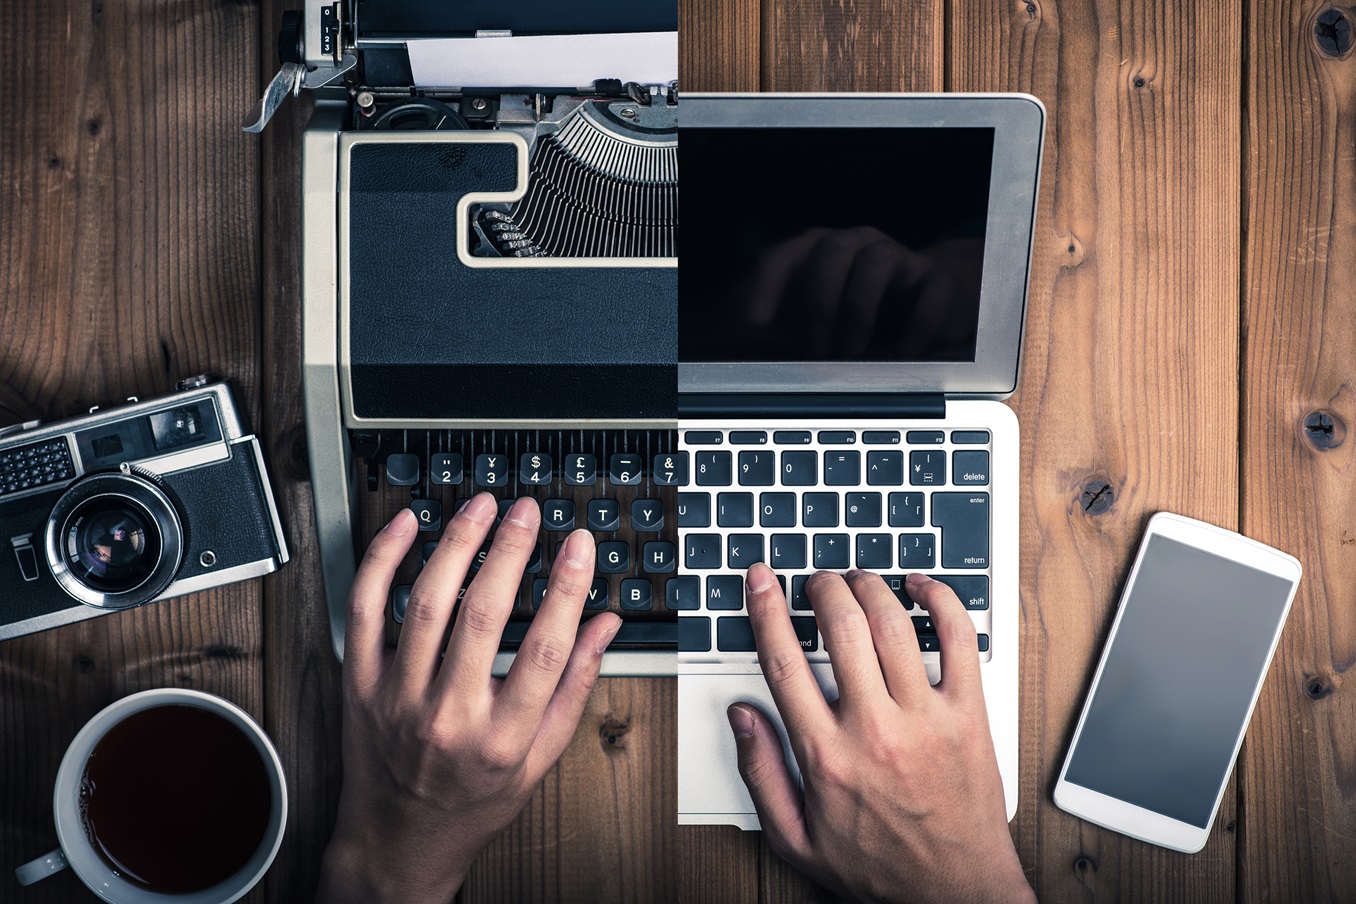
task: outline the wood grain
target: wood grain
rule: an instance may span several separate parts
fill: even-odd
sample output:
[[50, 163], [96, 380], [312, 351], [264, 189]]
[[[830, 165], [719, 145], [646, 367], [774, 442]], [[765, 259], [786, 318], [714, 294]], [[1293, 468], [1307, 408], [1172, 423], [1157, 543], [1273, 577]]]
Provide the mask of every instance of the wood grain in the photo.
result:
[[[1022, 606], [1023, 610], [1021, 796], [1013, 829], [1021, 856], [1042, 902], [1083, 900], [1225, 901], [1234, 899], [1233, 795], [1227, 796], [1206, 850], [1195, 857], [1173, 854], [1094, 827], [1055, 809], [1050, 795], [1131, 558], [1149, 514], [1168, 509], [1231, 528], [1237, 527], [1237, 358], [1240, 230], [1241, 35], [1210, 26], [1232, 15], [1224, 2], [1151, 6], [1105, 2], [1022, 3], [956, 0], [950, 53], [951, 83], [957, 90], [1030, 91], [1042, 99], [1049, 114], [1021, 380], [1014, 404], [1022, 426]], [[1091, 515], [1086, 504], [1106, 486], [1114, 496], [1109, 511]]]
[[761, 20], [758, 0], [684, 0], [678, 4], [679, 20], [679, 63], [680, 89], [684, 91], [701, 91], [746, 92], [759, 90], [760, 36]]
[[[1253, 2], [1249, 8], [1246, 163], [1247, 237], [1244, 262], [1243, 425], [1243, 531], [1300, 557], [1305, 571], [1237, 767], [1241, 778], [1240, 899], [1246, 901], [1356, 901], [1356, 684], [1350, 681], [1356, 658], [1356, 405], [1356, 310], [1347, 281], [1356, 270], [1356, 176], [1356, 60], [1325, 55], [1315, 40], [1316, 19], [1330, 4], [1310, 2], [1279, 4]], [[1304, 418], [1322, 410], [1334, 420], [1332, 436], [1305, 434]]]
[[[257, 424], [258, 320], [257, 161], [235, 132], [245, 85], [252, 85], [257, 14], [251, 6], [203, 2], [91, 4], [26, 0], [5, 7], [10, 48], [0, 65], [0, 93], [9, 117], [0, 146], [0, 425], [39, 416], [50, 420], [75, 414], [91, 404], [168, 392], [179, 377], [210, 370], [232, 379], [248, 418]], [[114, 699], [150, 687], [192, 687], [221, 695], [262, 717], [262, 643], [258, 581], [102, 617], [0, 645], [0, 801], [0, 860], [7, 869], [56, 846], [51, 811], [52, 783], [64, 749], [84, 722]], [[73, 900], [86, 894], [70, 871], [22, 892], [23, 901]], [[213, 36], [213, 66], [201, 65], [202, 35]], [[0, 898], [19, 894], [8, 874]]]
[[815, 0], [797, 3], [782, 3], [764, 0], [762, 10], [762, 48], [761, 89], [765, 91], [941, 91], [944, 86], [944, 0]]

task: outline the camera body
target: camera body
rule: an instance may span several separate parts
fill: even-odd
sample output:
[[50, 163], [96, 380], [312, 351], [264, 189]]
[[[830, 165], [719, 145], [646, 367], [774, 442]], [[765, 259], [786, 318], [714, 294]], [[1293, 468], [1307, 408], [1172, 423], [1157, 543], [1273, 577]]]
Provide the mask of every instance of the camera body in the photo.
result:
[[195, 377], [180, 382], [176, 393], [107, 410], [95, 408], [86, 416], [51, 424], [30, 423], [0, 430], [0, 640], [161, 599], [191, 593], [275, 572], [289, 557], [257, 437], [247, 434], [227, 383]]

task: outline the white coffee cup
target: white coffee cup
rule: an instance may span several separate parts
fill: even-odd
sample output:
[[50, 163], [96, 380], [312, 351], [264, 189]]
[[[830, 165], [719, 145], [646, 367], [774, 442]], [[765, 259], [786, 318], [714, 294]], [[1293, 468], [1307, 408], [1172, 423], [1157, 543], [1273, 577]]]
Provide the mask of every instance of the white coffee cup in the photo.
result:
[[[260, 726], [240, 708], [222, 698], [198, 691], [182, 689], [155, 689], [136, 693], [115, 702], [94, 716], [78, 733], [66, 751], [58, 772], [54, 796], [54, 817], [60, 848], [15, 869], [20, 885], [30, 885], [70, 865], [82, 882], [104, 900], [118, 904], [230, 904], [246, 894], [266, 873], [282, 843], [288, 803], [282, 766], [274, 747]], [[78, 800], [86, 764], [97, 745], [111, 728], [135, 712], [168, 705], [190, 705], [216, 714], [240, 730], [258, 753], [267, 773], [271, 795], [271, 806], [265, 834], [254, 854], [236, 873], [216, 885], [192, 893], [170, 894], [152, 892], [119, 876], [94, 849], [84, 828]]]

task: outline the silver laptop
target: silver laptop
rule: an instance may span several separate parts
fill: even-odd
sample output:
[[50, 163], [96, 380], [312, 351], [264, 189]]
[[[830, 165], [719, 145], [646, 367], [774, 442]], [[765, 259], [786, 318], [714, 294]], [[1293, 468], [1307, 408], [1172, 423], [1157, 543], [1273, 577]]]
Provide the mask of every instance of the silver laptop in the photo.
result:
[[913, 606], [902, 588], [905, 575], [920, 570], [954, 587], [975, 621], [988, 712], [1010, 819], [1018, 806], [1018, 559], [1019, 435], [1014, 413], [999, 401], [1016, 389], [1045, 113], [1030, 95], [942, 95], [684, 95], [680, 160], [685, 173], [679, 245], [679, 445], [690, 456], [691, 480], [679, 494], [679, 511], [679, 823], [759, 827], [755, 811], [739, 775], [725, 708], [739, 700], [776, 712], [757, 660], [743, 596], [743, 575], [755, 560], [771, 564], [785, 588], [794, 626], [826, 696], [837, 694], [803, 582], [817, 570], [870, 569], [883, 575], [913, 616], [930, 681], [940, 680], [937, 640], [926, 612]]

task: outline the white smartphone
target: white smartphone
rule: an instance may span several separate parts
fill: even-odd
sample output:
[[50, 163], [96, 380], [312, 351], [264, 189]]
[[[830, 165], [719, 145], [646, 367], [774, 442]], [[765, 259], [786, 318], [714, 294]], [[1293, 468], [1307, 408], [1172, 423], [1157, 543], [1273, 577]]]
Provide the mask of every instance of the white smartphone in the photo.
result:
[[1296, 558], [1233, 532], [1181, 516], [1161, 512], [1152, 517], [1125, 586], [1109, 636], [1054, 791], [1055, 804], [1071, 814], [1132, 837], [1178, 851], [1194, 854], [1204, 846], [1302, 574]]

